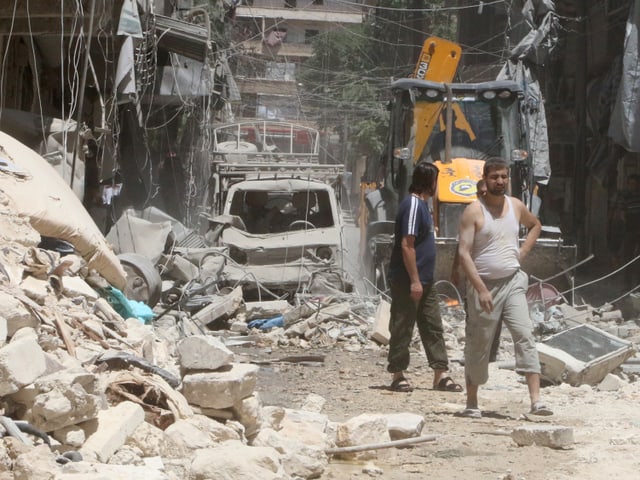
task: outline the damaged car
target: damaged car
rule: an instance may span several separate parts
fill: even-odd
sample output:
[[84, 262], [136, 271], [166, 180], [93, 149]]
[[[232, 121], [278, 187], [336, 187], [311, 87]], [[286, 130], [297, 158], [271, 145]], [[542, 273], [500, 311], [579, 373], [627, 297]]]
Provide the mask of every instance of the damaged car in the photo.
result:
[[223, 214], [213, 219], [213, 223], [221, 228], [218, 243], [228, 248], [228, 259], [223, 274], [223, 283], [229, 286], [242, 285], [246, 297], [260, 297], [265, 291], [278, 298], [291, 298], [297, 293], [326, 294], [351, 291], [353, 283], [343, 268], [344, 235], [342, 217], [333, 186], [310, 178], [274, 178], [241, 181], [230, 187], [223, 208]]

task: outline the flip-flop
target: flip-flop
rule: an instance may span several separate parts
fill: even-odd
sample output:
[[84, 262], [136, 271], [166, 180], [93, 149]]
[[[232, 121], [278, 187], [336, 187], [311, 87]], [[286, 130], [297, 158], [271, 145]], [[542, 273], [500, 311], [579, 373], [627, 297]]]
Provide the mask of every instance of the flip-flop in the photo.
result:
[[553, 411], [542, 402], [538, 401], [533, 404], [529, 413], [533, 415], [544, 416], [548, 416], [553, 415]]
[[461, 416], [467, 418], [478, 419], [482, 418], [482, 413], [480, 409], [476, 408], [466, 408], [466, 409], [462, 411]]
[[413, 388], [410, 384], [406, 378], [403, 377], [393, 380], [389, 388], [391, 391], [398, 392], [406, 392], [404, 393], [412, 392]]
[[452, 392], [463, 392], [463, 387], [459, 384], [454, 382], [451, 377], [448, 376], [441, 379], [435, 387], [434, 385], [434, 390]]

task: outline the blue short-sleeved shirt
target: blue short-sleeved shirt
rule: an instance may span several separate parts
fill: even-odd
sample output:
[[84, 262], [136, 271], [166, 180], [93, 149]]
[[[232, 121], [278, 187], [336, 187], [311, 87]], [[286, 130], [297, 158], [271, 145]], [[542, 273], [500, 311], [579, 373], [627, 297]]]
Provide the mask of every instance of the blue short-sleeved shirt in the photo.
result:
[[426, 202], [412, 194], [402, 200], [399, 206], [395, 224], [395, 235], [394, 244], [390, 261], [389, 276], [392, 283], [402, 286], [410, 286], [410, 279], [402, 257], [401, 241], [404, 236], [410, 235], [415, 236], [416, 263], [420, 279], [422, 284], [432, 283], [434, 278], [435, 262], [436, 257], [434, 227], [432, 217]]

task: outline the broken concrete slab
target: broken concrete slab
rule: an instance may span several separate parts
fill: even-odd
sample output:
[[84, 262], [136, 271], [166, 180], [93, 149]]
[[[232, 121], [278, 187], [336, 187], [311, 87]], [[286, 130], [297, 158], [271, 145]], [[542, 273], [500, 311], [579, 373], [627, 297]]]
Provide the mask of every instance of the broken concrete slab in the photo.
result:
[[6, 333], [2, 340], [2, 344], [7, 336], [12, 337], [17, 330], [24, 327], [36, 328], [39, 324], [39, 320], [24, 306], [22, 302], [13, 296], [6, 292], [0, 291], [0, 316], [6, 320]]
[[304, 400], [301, 409], [307, 411], [317, 413], [321, 412], [326, 402], [325, 398], [319, 395], [310, 392]]
[[28, 276], [21, 281], [20, 287], [27, 297], [41, 305], [44, 305], [46, 299], [53, 291], [48, 281], [38, 279], [32, 276]]
[[215, 448], [196, 450], [190, 469], [193, 480], [207, 480], [212, 478], [211, 472], [216, 472], [217, 477], [223, 479], [249, 479], [272, 480], [283, 480], [287, 476], [282, 474], [282, 467], [279, 454], [275, 449], [267, 447], [250, 447], [239, 444], [220, 446]]
[[622, 388], [626, 385], [628, 385], [628, 383], [618, 376], [610, 373], [605, 376], [605, 377], [597, 386], [598, 391], [616, 391]]
[[36, 340], [30, 337], [24, 337], [10, 343], [0, 348], [0, 396], [6, 395], [17, 392], [21, 388], [33, 382], [46, 371], [46, 360], [44, 352]]
[[243, 438], [240, 432], [234, 426], [232, 421], [226, 422], [224, 424], [216, 420], [203, 415], [195, 415], [187, 420], [202, 432], [206, 433], [215, 444], [231, 441], [242, 441]]
[[282, 461], [284, 469], [287, 473], [295, 478], [317, 478], [321, 476], [328, 464], [328, 458], [323, 448], [306, 445], [298, 441], [292, 439], [280, 432], [277, 432], [271, 429], [265, 429], [260, 431], [253, 441], [252, 446], [256, 447], [260, 446], [273, 448], [282, 454]]
[[387, 421], [388, 432], [391, 440], [397, 440], [406, 438], [419, 437], [425, 424], [425, 418], [421, 415], [405, 412], [399, 412], [401, 413], [386, 414], [385, 417]]
[[68, 297], [74, 298], [79, 296], [84, 297], [90, 300], [96, 300], [99, 298], [99, 294], [81, 278], [77, 276], [61, 276], [62, 292], [63, 294]]
[[125, 444], [126, 440], [144, 420], [144, 411], [140, 405], [129, 401], [125, 401], [115, 406], [99, 412], [97, 419], [81, 424], [87, 434], [87, 439], [81, 450], [83, 457], [92, 458], [93, 454], [100, 462], [107, 462], [113, 453]]
[[196, 370], [217, 370], [222, 367], [230, 365], [234, 359], [234, 353], [226, 347], [222, 341], [215, 337], [208, 335], [194, 335], [183, 339], [178, 343], [177, 348], [180, 364], [183, 371]]
[[212, 302], [192, 316], [192, 320], [201, 325], [207, 325], [222, 317], [230, 317], [239, 307], [243, 300], [243, 293], [241, 287], [237, 287], [230, 292], [224, 295], [217, 295], [212, 297]]
[[247, 439], [253, 438], [259, 431], [263, 422], [262, 411], [262, 403], [259, 394], [254, 392], [253, 394], [234, 405], [233, 409], [236, 419], [244, 426]]
[[390, 311], [390, 303], [381, 298], [375, 314], [375, 318], [370, 338], [382, 345], [386, 345], [389, 343], [390, 335], [389, 329]]
[[255, 388], [259, 367], [254, 365], [233, 363], [225, 371], [189, 373], [183, 377], [183, 395], [190, 403], [207, 408], [222, 409], [231, 407], [252, 394]]
[[13, 401], [23, 404], [26, 408], [25, 419], [41, 430], [48, 432], [96, 418], [99, 412], [104, 406], [104, 400], [95, 375], [83, 369], [68, 369], [38, 378], [31, 384], [12, 396]]
[[154, 467], [129, 465], [113, 465], [97, 463], [83, 462], [70, 462], [59, 468], [63, 471], [55, 476], [56, 480], [84, 480], [88, 479], [97, 480], [130, 480], [134, 479], [155, 480], [170, 480], [172, 477]]
[[573, 429], [569, 427], [546, 425], [528, 425], [516, 428], [512, 431], [511, 436], [515, 443], [521, 446], [529, 446], [534, 444], [539, 446], [543, 446], [557, 449], [570, 447], [574, 444]]
[[[338, 424], [336, 432], [336, 438], [335, 442], [337, 447], [347, 447], [368, 444], [372, 444], [385, 443], [391, 441], [387, 424], [387, 420], [384, 415], [378, 414], [363, 414], [354, 417], [343, 423]], [[338, 454], [341, 458], [350, 459], [371, 459], [377, 456], [376, 451], [368, 451]]]
[[187, 456], [187, 451], [185, 447], [175, 440], [164, 431], [145, 421], [140, 424], [127, 439], [126, 444], [140, 449], [144, 457], [160, 456], [166, 458], [179, 458]]
[[168, 427], [165, 432], [172, 440], [182, 445], [189, 450], [194, 450], [213, 447], [214, 443], [208, 435], [203, 432], [190, 422], [186, 420], [178, 420]]
[[324, 322], [337, 318], [348, 318], [350, 311], [350, 304], [347, 302], [342, 302], [340, 303], [332, 304], [322, 308], [308, 317], [286, 329], [285, 334], [290, 337], [299, 336], [304, 336], [310, 330]]
[[330, 440], [326, 434], [329, 422], [328, 415], [306, 411], [284, 408], [285, 415], [280, 422], [280, 432], [287, 437], [311, 446], [326, 446]]
[[613, 336], [604, 331], [585, 323], [551, 336], [543, 342], [537, 344], [543, 378], [554, 383], [566, 382], [573, 386], [577, 386], [582, 384], [595, 385], [601, 381], [606, 375], [614, 370], [636, 353], [632, 343]]
[[85, 431], [80, 427], [76, 425], [71, 425], [54, 431], [52, 434], [53, 438], [60, 442], [63, 445], [75, 448], [80, 448], [84, 443], [86, 439]]
[[256, 319], [269, 318], [283, 314], [291, 309], [291, 305], [285, 300], [271, 300], [273, 301], [249, 302], [244, 303], [244, 309], [247, 322]]
[[15, 461], [13, 467], [13, 478], [17, 480], [26, 480], [33, 479], [52, 480], [56, 478], [56, 474], [59, 468], [55, 460], [56, 456], [47, 445], [39, 445], [32, 448], [28, 451], [18, 456]]

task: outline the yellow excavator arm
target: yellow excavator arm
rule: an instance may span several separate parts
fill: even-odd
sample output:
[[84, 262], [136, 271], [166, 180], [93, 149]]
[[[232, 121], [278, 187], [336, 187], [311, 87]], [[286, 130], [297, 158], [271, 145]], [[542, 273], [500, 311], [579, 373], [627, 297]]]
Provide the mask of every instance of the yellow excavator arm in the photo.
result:
[[[414, 73], [415, 78], [437, 82], [448, 83], [453, 82], [461, 55], [461, 47], [456, 43], [437, 37], [428, 37], [424, 43]], [[413, 162], [417, 162], [421, 156], [433, 128], [443, 108], [443, 102], [425, 102], [415, 106], [414, 113], [414, 118], [416, 131], [415, 136], [415, 147], [413, 153]]]

